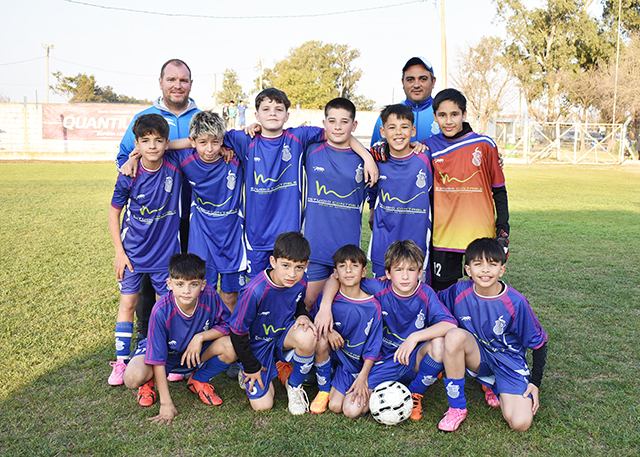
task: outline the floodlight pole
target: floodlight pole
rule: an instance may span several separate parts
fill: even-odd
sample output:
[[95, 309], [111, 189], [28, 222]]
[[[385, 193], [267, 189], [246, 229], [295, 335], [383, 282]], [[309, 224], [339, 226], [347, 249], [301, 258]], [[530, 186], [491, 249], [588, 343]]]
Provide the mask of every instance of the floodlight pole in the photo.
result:
[[52, 49], [56, 47], [53, 45], [42, 44], [42, 47], [46, 49], [46, 102], [48, 105], [49, 101], [49, 89], [50, 91], [49, 82], [49, 59], [50, 49]]

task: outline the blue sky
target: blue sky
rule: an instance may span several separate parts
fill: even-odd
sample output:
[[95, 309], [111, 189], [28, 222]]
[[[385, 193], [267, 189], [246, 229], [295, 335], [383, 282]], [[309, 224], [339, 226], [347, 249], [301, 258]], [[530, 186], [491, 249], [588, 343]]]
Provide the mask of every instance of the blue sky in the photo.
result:
[[[364, 72], [357, 91], [381, 105], [403, 99], [400, 81], [402, 67], [409, 57], [422, 54], [433, 62], [437, 78], [441, 73], [440, 46], [440, 1], [381, 0], [359, 1], [350, 0], [298, 1], [224, 1], [184, 0], [180, 2], [160, 0], [87, 0], [83, 3], [75, 0], [3, 0], [0, 9], [4, 24], [0, 29], [0, 93], [15, 102], [22, 102], [24, 95], [30, 103], [45, 100], [46, 65], [44, 44], [52, 44], [50, 72], [60, 71], [67, 77], [82, 72], [95, 75], [99, 85], [111, 85], [116, 92], [135, 97], [153, 99], [159, 94], [157, 80], [160, 67], [165, 60], [176, 57], [185, 60], [191, 66], [194, 81], [192, 96], [200, 106], [211, 106], [216, 73], [219, 90], [225, 68], [235, 69], [246, 92], [252, 92], [259, 58], [267, 68], [286, 56], [289, 50], [309, 40], [346, 44], [361, 51], [361, 57], [353, 63]], [[504, 35], [503, 26], [494, 22], [495, 7], [491, 0], [445, 0], [449, 68], [454, 65], [457, 49], [475, 45], [482, 35]], [[93, 7], [88, 4], [164, 13], [159, 15]], [[178, 16], [178, 14], [199, 16], [238, 17], [242, 19], [226, 19]], [[50, 102], [63, 102], [61, 97], [50, 94]], [[328, 14], [363, 9], [356, 13]], [[288, 16], [279, 18], [264, 18], [264, 16]]]

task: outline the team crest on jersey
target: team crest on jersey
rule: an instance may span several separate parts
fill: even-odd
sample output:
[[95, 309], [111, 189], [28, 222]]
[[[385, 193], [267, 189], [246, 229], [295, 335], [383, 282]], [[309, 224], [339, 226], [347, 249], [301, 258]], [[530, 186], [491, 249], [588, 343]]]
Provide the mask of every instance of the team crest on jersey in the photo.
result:
[[232, 173], [229, 169], [227, 177], [227, 185], [228, 189], [233, 190], [235, 189], [237, 178], [235, 173]]
[[364, 177], [364, 172], [363, 165], [361, 164], [359, 164], [356, 170], [355, 176], [355, 180], [357, 183], [361, 183], [363, 181]]
[[473, 156], [472, 161], [473, 165], [478, 166], [482, 165], [481, 164], [482, 157], [482, 153], [477, 146], [476, 148], [472, 155]]
[[493, 332], [497, 335], [499, 336], [503, 334], [506, 326], [506, 322], [503, 318], [503, 316], [500, 316], [495, 322], [495, 324], [493, 328]]
[[426, 185], [426, 175], [421, 168], [419, 172], [416, 176], [416, 186], [419, 188], [424, 188]]
[[205, 325], [203, 327], [203, 331], [207, 331], [209, 330], [210, 322], [208, 319], [205, 323]]
[[373, 317], [367, 324], [366, 328], [365, 329], [365, 335], [367, 335], [368, 337], [373, 321]]
[[419, 329], [420, 329], [424, 328], [425, 322], [425, 317], [424, 312], [422, 309], [416, 318], [415, 323], [415, 327]]
[[282, 160], [286, 162], [287, 162], [292, 158], [291, 149], [289, 145], [285, 144], [283, 147], [282, 152]]
[[440, 131], [438, 124], [435, 120], [434, 120], [431, 125], [431, 133], [434, 134], [438, 134]]
[[165, 180], [164, 188], [165, 192], [171, 193], [170, 192], [172, 191], [173, 183], [173, 178], [169, 176], [167, 176]]
[[460, 394], [459, 387], [458, 385], [454, 385], [451, 381], [446, 387], [447, 395], [451, 398], [458, 398]]

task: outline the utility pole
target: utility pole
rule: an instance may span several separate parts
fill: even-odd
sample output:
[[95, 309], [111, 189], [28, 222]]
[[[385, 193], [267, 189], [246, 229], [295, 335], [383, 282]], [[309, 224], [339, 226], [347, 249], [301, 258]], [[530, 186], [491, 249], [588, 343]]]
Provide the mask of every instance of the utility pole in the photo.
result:
[[[615, 119], [616, 114], [617, 92], [618, 80], [619, 58], [620, 43], [621, 19], [621, 6], [622, 0], [619, 1], [618, 22], [617, 38], [616, 53], [616, 66], [615, 73], [614, 94], [613, 103], [612, 124], [615, 124], [616, 120]], [[621, 137], [621, 141], [625, 141], [622, 139]]]
[[258, 67], [259, 75], [259, 81], [260, 87], [259, 85], [260, 91], [263, 89], [263, 74], [262, 59], [263, 58], [259, 57]]
[[445, 0], [441, 0], [441, 63], [442, 79], [443, 83], [441, 87], [446, 90], [447, 86], [447, 49], [446, 43], [445, 20]]
[[42, 47], [46, 49], [46, 102], [48, 105], [49, 101], [49, 93], [50, 89], [49, 84], [49, 59], [50, 49], [52, 49], [56, 47], [53, 45], [42, 44]]

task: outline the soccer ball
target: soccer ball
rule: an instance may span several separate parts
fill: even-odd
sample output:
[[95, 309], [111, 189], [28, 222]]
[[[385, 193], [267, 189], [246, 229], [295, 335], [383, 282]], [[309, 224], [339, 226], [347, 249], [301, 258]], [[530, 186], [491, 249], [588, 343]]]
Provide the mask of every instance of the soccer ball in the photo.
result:
[[407, 387], [401, 383], [394, 381], [387, 381], [377, 386], [372, 393], [370, 397], [369, 406], [372, 416], [377, 421], [386, 425], [395, 425], [407, 419], [411, 414], [413, 405], [411, 393]]

